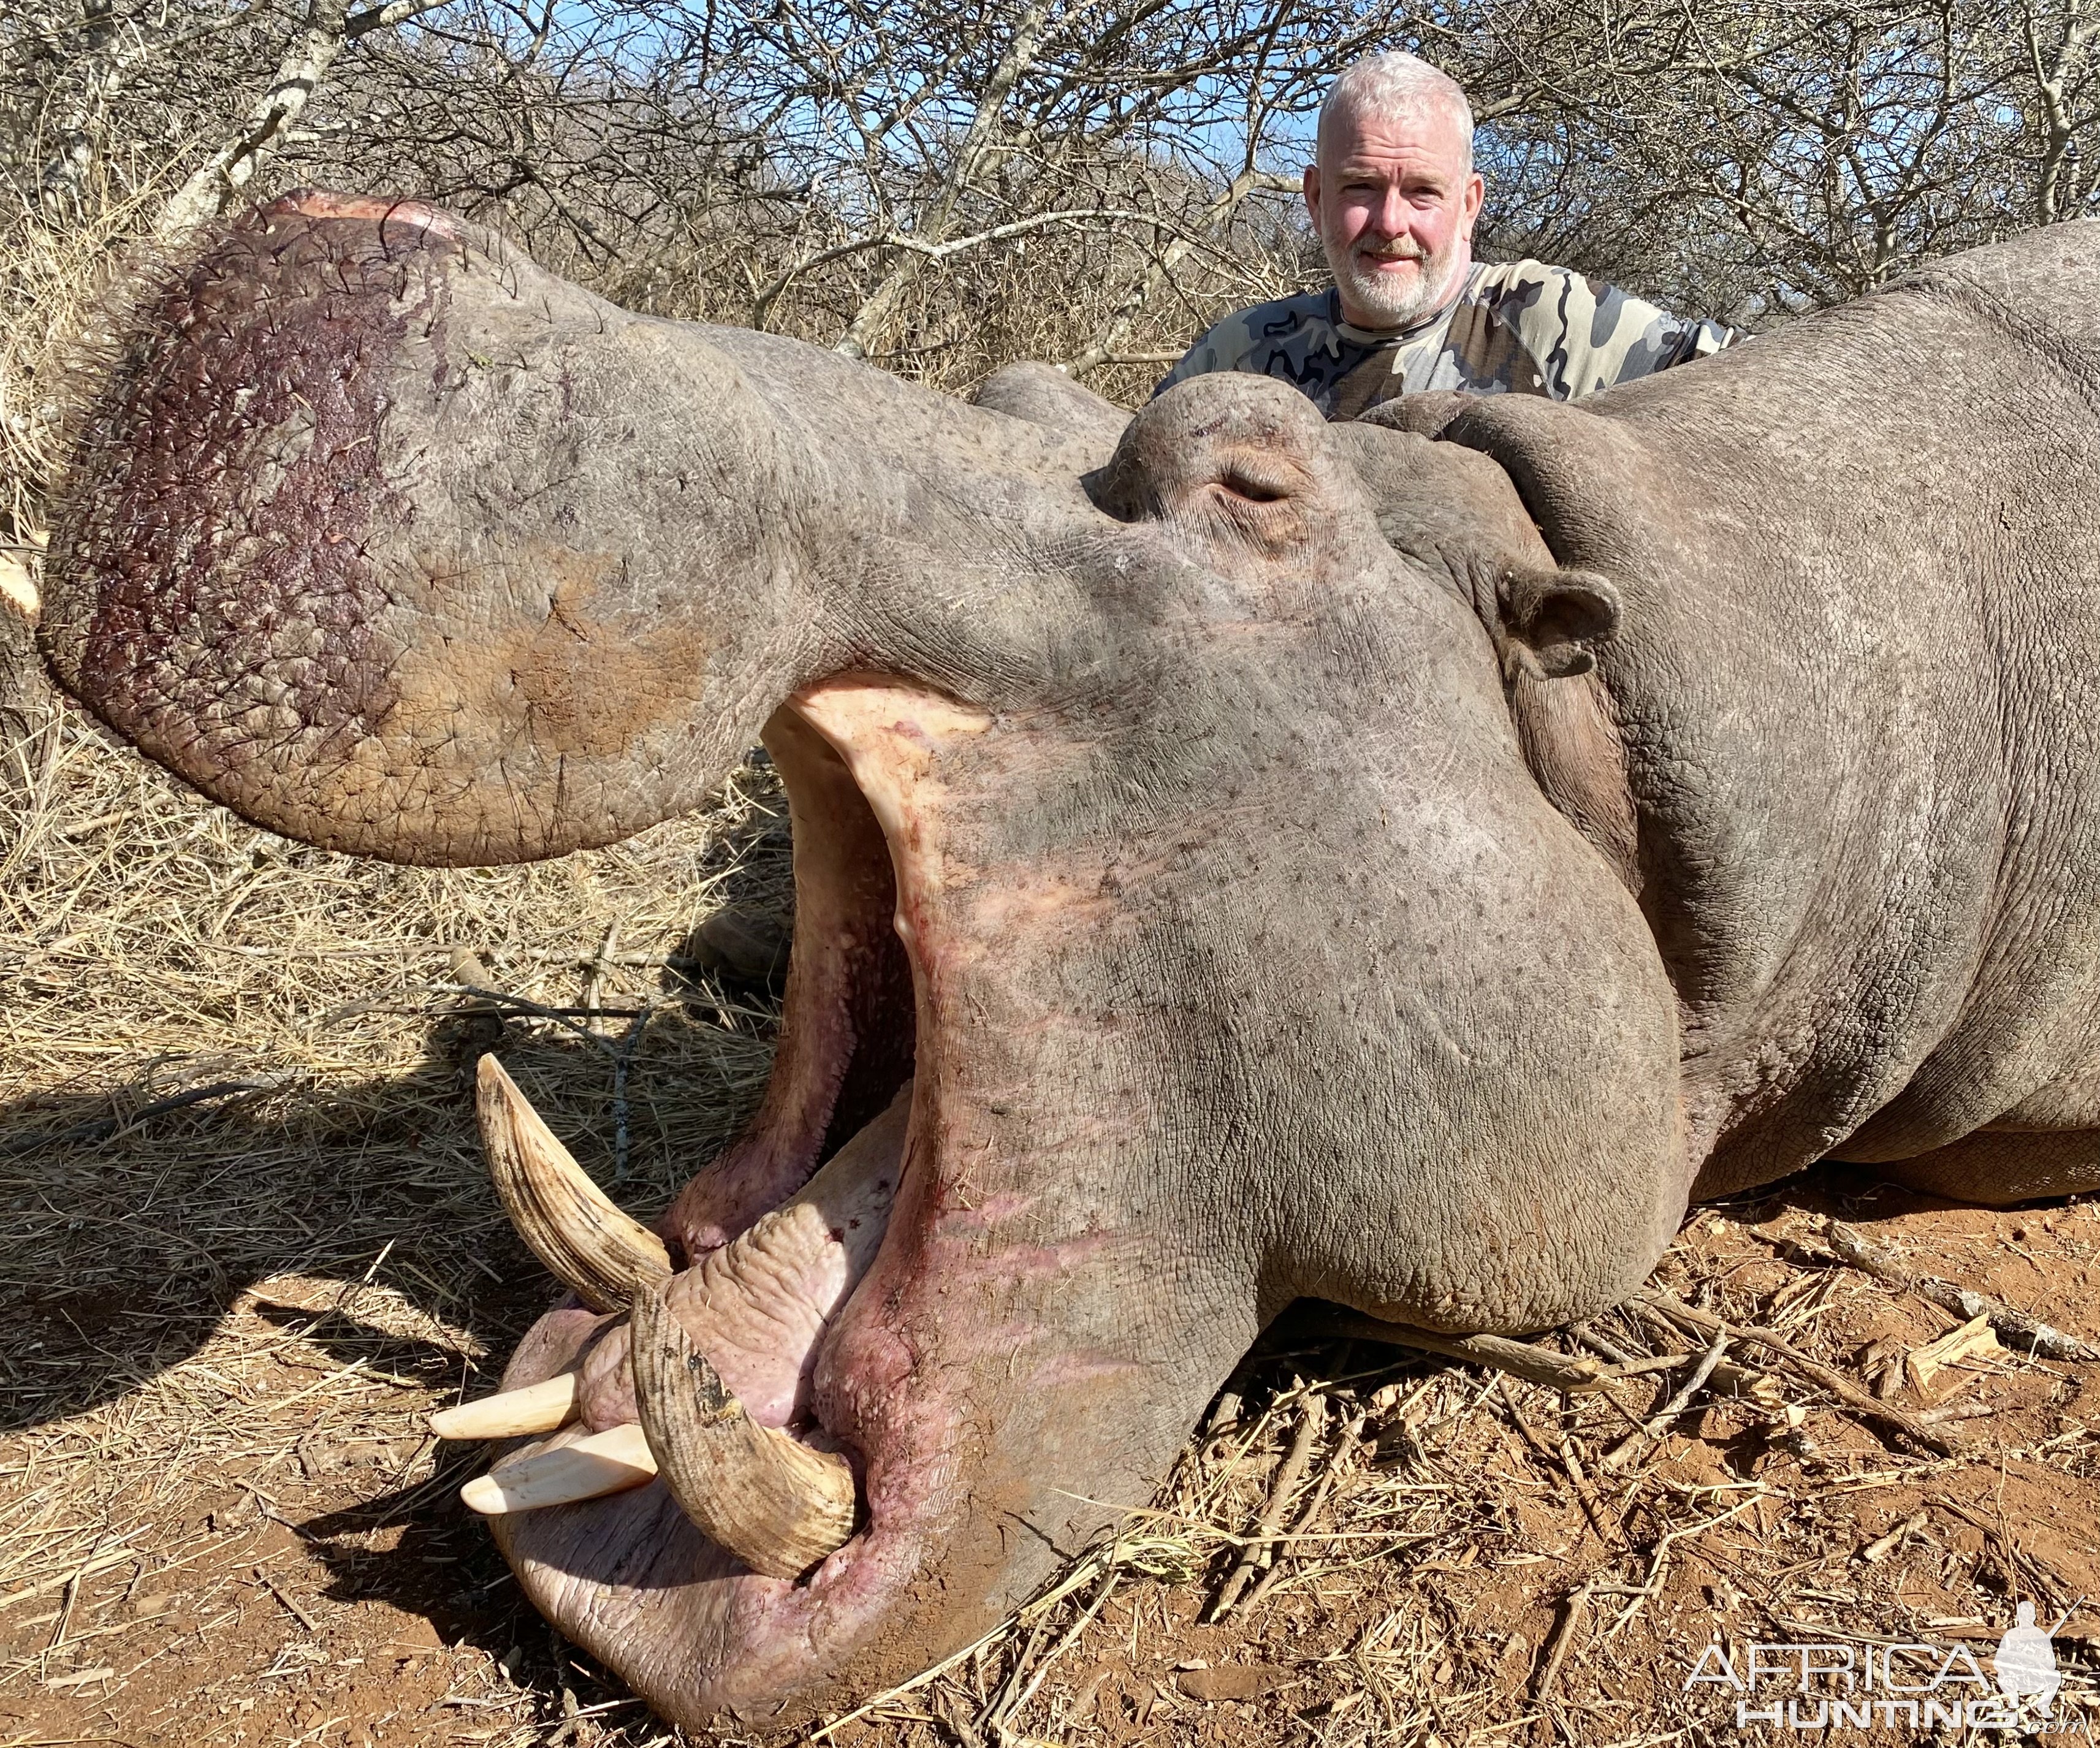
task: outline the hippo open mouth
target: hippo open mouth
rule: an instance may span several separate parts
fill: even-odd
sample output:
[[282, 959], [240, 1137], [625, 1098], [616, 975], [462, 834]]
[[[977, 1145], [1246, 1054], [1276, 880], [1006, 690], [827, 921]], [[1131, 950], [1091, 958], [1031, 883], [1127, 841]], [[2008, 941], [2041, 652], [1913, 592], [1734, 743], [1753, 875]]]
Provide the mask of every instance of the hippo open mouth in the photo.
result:
[[[832, 1609], [907, 1564], [963, 1430], [954, 1413], [894, 1411], [914, 1359], [876, 1289], [860, 1292], [892, 1247], [906, 1270], [918, 1207], [913, 1151], [938, 1129], [932, 1077], [916, 1092], [914, 1046], [941, 1037], [915, 957], [926, 924], [910, 811], [930, 735], [979, 732], [984, 722], [927, 694], [875, 683], [836, 682], [805, 691], [773, 717], [764, 736], [789, 799], [796, 855], [796, 939], [774, 1071], [759, 1112], [730, 1152], [692, 1183], [654, 1234], [607, 1203], [552, 1136], [492, 1056], [482, 1061], [478, 1105], [496, 1186], [522, 1236], [581, 1302], [544, 1317], [510, 1362], [502, 1394], [436, 1417], [442, 1436], [481, 1438], [539, 1433], [463, 1491], [486, 1514], [536, 1605], [574, 1639], [594, 1646], [646, 1644], [671, 1666], [624, 1671], [646, 1692], [673, 1678], [711, 1702], [733, 1657], [740, 1688], [764, 1662], [769, 1639], [798, 1645], [811, 1611]], [[633, 1628], [638, 1611], [664, 1612], [682, 1622], [677, 1642]]]

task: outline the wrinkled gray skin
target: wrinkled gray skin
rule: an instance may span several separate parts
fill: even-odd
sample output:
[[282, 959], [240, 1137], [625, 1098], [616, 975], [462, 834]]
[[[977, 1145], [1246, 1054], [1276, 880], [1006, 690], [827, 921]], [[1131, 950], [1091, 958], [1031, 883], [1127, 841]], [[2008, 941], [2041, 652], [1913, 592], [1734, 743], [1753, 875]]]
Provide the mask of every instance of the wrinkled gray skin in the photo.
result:
[[[671, 1716], [785, 1719], [856, 1698], [964, 1641], [1160, 1477], [1206, 1399], [1274, 1311], [1310, 1293], [1418, 1326], [1520, 1332], [1598, 1311], [1643, 1278], [1692, 1197], [1773, 1179], [1833, 1150], [1948, 1194], [1994, 1203], [2100, 1183], [2094, 930], [2100, 705], [2100, 227], [2069, 225], [1944, 264], [1900, 289], [1576, 408], [1520, 399], [1401, 408], [1391, 426], [1328, 426], [1287, 387], [1235, 375], [1185, 383], [1132, 420], [1043, 370], [1007, 372], [966, 407], [791, 341], [626, 315], [427, 209], [309, 196], [269, 209], [148, 292], [83, 432], [48, 572], [45, 643], [63, 683], [144, 750], [253, 820], [330, 848], [433, 863], [535, 858], [619, 838], [696, 805], [764, 729], [795, 789], [801, 905], [781, 1066], [754, 1128], [664, 1217], [674, 1256], [697, 1256], [779, 1201], [911, 1071], [868, 989], [900, 970], [889, 907], [908, 933], [917, 1071], [902, 1189], [880, 1254], [818, 1353], [814, 1413], [861, 1470], [867, 1527], [801, 1585], [755, 1578], [700, 1540], [658, 1488], [503, 1521], [505, 1546], [539, 1605]], [[564, 1364], [589, 1318], [566, 1310], [527, 1338], [511, 1382]], [[844, 675], [867, 708], [818, 720], [783, 703]]]

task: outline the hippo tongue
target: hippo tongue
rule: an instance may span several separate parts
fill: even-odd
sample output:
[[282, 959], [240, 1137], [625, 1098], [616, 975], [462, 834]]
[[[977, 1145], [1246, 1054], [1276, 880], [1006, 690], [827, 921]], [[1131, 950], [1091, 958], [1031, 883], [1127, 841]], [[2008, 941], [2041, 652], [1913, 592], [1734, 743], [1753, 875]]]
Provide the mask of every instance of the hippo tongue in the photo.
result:
[[[825, 1328], [864, 1273], [884, 1235], [898, 1180], [913, 1088], [908, 1079], [887, 1110], [858, 1132], [799, 1192], [731, 1243], [673, 1278], [664, 1294], [670, 1310], [752, 1418], [763, 1426], [788, 1427], [808, 1417], [810, 1380]], [[624, 1324], [609, 1332], [587, 1357], [582, 1370], [583, 1419], [600, 1430], [638, 1418], [629, 1355], [630, 1331]]]

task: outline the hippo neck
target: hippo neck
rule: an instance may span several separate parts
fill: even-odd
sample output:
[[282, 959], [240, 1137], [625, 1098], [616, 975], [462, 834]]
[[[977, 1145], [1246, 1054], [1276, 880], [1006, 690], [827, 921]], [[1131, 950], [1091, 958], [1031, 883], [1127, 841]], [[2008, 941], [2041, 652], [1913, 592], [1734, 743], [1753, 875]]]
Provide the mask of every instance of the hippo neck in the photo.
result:
[[[1558, 563], [1602, 572], [1621, 591], [1625, 617], [1588, 678], [1552, 682], [1515, 700], [1541, 786], [1629, 880], [1667, 965], [1680, 1003], [1688, 1136], [1706, 1194], [1780, 1177], [1821, 1156], [1900, 1159], [1960, 1138], [2077, 1066], [2091, 1047], [2045, 967], [2073, 960], [2091, 905], [2066, 918], [2019, 901], [2025, 889], [2072, 892], [2076, 850], [2100, 808], [2092, 776], [2058, 769], [2048, 818], [2023, 819], [2032, 765], [2062, 734], [2067, 687], [2089, 721], [2100, 698], [2077, 641], [2100, 633], [2100, 611], [2062, 589], [2039, 612], [2025, 554], [2054, 553], [2053, 569], [2100, 563], [2095, 537], [2071, 507], [2100, 485], [2090, 460], [2026, 514], [2017, 550], [1994, 559], [1974, 550], [2048, 466], [2020, 433], [2091, 427], [2092, 416], [2021, 360], [2018, 341], [1943, 300], [1906, 292], [1800, 324], [1784, 336], [1575, 408], [1510, 396], [1467, 409], [1445, 434], [1502, 464]], [[1952, 355], [1999, 386], [1973, 402], [1889, 368], [1884, 353]], [[1990, 407], [1991, 466], [1949, 405]]]

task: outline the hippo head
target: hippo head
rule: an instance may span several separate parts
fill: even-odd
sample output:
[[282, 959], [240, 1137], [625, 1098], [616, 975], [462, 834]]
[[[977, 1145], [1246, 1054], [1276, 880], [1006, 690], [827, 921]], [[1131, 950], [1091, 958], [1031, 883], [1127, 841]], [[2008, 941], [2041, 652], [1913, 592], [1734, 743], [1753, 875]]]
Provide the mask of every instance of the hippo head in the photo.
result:
[[453, 865], [545, 857], [615, 841], [697, 805], [762, 735], [792, 801], [798, 909], [783, 1040], [760, 1114], [648, 1231], [596, 1197], [492, 1067], [483, 1108], [513, 1215], [576, 1294], [527, 1337], [505, 1383], [550, 1412], [491, 1419], [637, 1485], [590, 1499], [532, 1456], [483, 1488], [503, 1547], [536, 1605], [672, 1719], [783, 1721], [859, 1697], [964, 1643], [1158, 1483], [1199, 1412], [1268, 1317], [1306, 1294], [1441, 1331], [1528, 1331], [1604, 1307], [1645, 1273], [1684, 1205], [1674, 1002], [1649, 930], [1613, 864], [1541, 791], [1515, 724], [1515, 694], [1573, 694], [1615, 610], [1607, 585], [1557, 570], [1502, 473], [1473, 452], [1378, 427], [1328, 427], [1294, 391], [1244, 376], [1189, 382], [1130, 419], [1043, 372], [1009, 374], [967, 406], [793, 341], [634, 316], [546, 273], [482, 232], [425, 206], [304, 194], [254, 213], [139, 289], [78, 431], [46, 578], [44, 647], [62, 682], [107, 723], [209, 796], [262, 825], [340, 851]]

